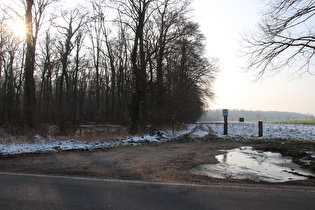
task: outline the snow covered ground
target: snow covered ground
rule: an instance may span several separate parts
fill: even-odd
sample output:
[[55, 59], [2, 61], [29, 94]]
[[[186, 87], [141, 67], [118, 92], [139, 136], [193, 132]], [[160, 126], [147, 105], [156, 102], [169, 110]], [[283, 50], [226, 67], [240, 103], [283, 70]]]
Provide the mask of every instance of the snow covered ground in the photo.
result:
[[125, 137], [121, 139], [117, 139], [116, 141], [90, 141], [84, 142], [76, 140], [75, 138], [63, 141], [64, 140], [58, 140], [53, 137], [48, 137], [47, 139], [43, 137], [38, 135], [34, 136], [36, 142], [32, 143], [6, 143], [4, 144], [0, 142], [0, 155], [24, 154], [25, 153], [44, 153], [61, 151], [74, 150], [91, 150], [121, 146], [137, 145], [145, 143], [166, 141], [172, 138], [172, 136], [166, 133], [161, 133], [163, 134], [150, 136], [151, 135], [139, 136]]
[[[187, 134], [193, 137], [200, 138], [205, 136], [210, 133], [214, 133], [223, 138], [228, 138], [233, 137], [237, 138], [239, 137], [243, 139], [258, 138], [258, 125], [254, 123], [230, 123], [228, 127], [228, 136], [223, 135], [223, 124], [210, 124], [212, 125], [201, 124], [187, 125], [183, 130], [173, 132], [169, 131], [158, 132], [154, 135], [134, 136], [128, 136], [120, 138], [115, 141], [89, 141], [83, 142], [78, 140], [74, 137], [68, 140], [58, 140], [51, 136], [46, 138], [35, 134], [33, 143], [12, 143], [13, 141], [6, 141], [0, 142], [0, 154], [4, 155], [30, 153], [43, 153], [70, 150], [92, 150], [119, 146], [136, 145], [152, 142], [159, 142], [168, 141], [183, 135]], [[299, 125], [277, 124], [266, 124], [264, 126], [264, 136], [259, 138], [289, 138], [295, 140], [315, 141], [315, 126], [309, 125]]]
[[[263, 126], [263, 138], [286, 138], [300, 140], [311, 141], [315, 141], [315, 125], [289, 124], [282, 124], [264, 123]], [[258, 136], [258, 123], [228, 123], [228, 137], [235, 137], [252, 138]], [[213, 131], [221, 137], [225, 137], [223, 134], [223, 125], [210, 125]]]

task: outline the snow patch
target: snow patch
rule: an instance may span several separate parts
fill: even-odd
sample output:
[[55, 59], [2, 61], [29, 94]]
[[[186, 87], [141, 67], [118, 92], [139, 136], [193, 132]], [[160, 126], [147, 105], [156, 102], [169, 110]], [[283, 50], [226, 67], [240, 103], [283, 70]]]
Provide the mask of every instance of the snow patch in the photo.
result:
[[[258, 139], [279, 138], [295, 140], [315, 141], [315, 125], [298, 125], [276, 124], [272, 124], [264, 123], [264, 137], [258, 137], [258, 124], [252, 123], [229, 123], [228, 130], [229, 135], [223, 135], [223, 124], [193, 124], [185, 126], [182, 130], [173, 132], [171, 131], [155, 131], [152, 135], [134, 136], [129, 136], [110, 142], [106, 141], [86, 142], [82, 142], [74, 139], [64, 140], [58, 140], [50, 136], [46, 138], [39, 135], [34, 135], [34, 143], [1, 143], [0, 141], [0, 154], [4, 155], [8, 155], [28, 153], [44, 153], [69, 150], [91, 150], [114, 147], [132, 145], [138, 145], [146, 143], [154, 143], [168, 141], [184, 135], [188, 135], [193, 138], [202, 138], [209, 134], [215, 134], [220, 137], [224, 138], [228, 138], [232, 137], [239, 141], [243, 139]], [[315, 154], [313, 153], [309, 155], [314, 158]], [[15, 141], [7, 141], [11, 142]]]
[[[311, 141], [315, 141], [315, 125], [308, 125], [286, 124], [281, 124], [263, 123], [263, 137], [259, 138], [287, 138], [291, 139]], [[252, 138], [258, 136], [258, 123], [228, 123], [228, 135], [223, 135], [223, 125], [217, 124], [210, 125], [213, 131], [219, 136], [224, 138], [227, 137], [233, 137]]]

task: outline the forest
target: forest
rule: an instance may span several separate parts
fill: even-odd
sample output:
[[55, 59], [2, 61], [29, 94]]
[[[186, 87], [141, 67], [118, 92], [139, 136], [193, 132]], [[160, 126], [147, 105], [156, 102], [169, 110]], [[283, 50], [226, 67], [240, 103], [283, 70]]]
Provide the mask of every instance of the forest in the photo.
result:
[[[144, 125], [151, 124], [161, 125], [169, 123], [174, 119], [181, 122], [198, 120], [202, 115], [207, 104], [213, 97], [212, 85], [217, 71], [217, 61], [207, 57], [205, 49], [205, 36], [201, 33], [198, 23], [194, 22], [190, 0], [88, 0], [71, 7], [59, 0], [14, 0], [1, 3], [0, 27], [0, 126], [10, 129], [19, 129], [23, 127], [35, 129], [46, 123], [58, 124], [61, 132], [66, 132], [68, 126], [84, 122], [111, 123], [129, 125], [131, 133], [139, 132]], [[18, 35], [13, 25], [20, 20], [26, 27], [25, 35]]]

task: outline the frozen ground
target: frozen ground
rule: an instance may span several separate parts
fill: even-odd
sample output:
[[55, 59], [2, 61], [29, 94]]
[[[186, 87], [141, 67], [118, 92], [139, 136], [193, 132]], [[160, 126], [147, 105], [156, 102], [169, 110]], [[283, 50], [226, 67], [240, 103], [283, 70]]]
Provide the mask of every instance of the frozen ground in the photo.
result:
[[[286, 138], [298, 140], [315, 141], [315, 125], [289, 124], [280, 124], [264, 123], [263, 126], [263, 138]], [[252, 138], [258, 136], [258, 123], [230, 123], [228, 126], [228, 137], [237, 137]], [[223, 125], [213, 124], [215, 125], [211, 125], [212, 130], [220, 136], [220, 137], [224, 137], [223, 132]]]
[[[76, 137], [66, 140], [58, 140], [50, 136], [45, 138], [39, 135], [35, 135], [34, 138], [33, 143], [23, 143], [12, 140], [0, 142], [0, 154], [4, 155], [28, 153], [43, 153], [68, 150], [90, 150], [120, 146], [135, 145], [152, 142], [161, 142], [170, 140], [182, 135], [188, 134], [192, 137], [203, 137], [211, 133], [218, 135], [219, 137], [228, 138], [232, 137], [242, 139], [257, 138], [258, 130], [258, 125], [254, 123], [230, 123], [228, 127], [228, 136], [223, 135], [223, 124], [214, 124], [210, 125], [204, 124], [200, 124], [188, 125], [179, 131], [171, 132], [173, 131], [158, 132], [154, 135], [134, 136], [128, 136], [120, 138], [114, 141], [87, 141], [83, 142], [76, 139]], [[315, 126], [309, 125], [298, 125], [276, 124], [264, 124], [264, 137], [259, 138], [281, 138], [294, 140], [315, 141]], [[15, 137], [10, 136], [11, 139]]]

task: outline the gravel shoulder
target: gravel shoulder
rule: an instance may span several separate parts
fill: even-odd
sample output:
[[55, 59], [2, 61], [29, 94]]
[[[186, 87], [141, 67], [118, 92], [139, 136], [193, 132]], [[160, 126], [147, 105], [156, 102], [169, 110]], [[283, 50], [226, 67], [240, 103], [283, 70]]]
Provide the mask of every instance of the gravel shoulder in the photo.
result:
[[[244, 146], [244, 143], [238, 142], [227, 142], [211, 140], [196, 140], [194, 141], [165, 143], [159, 144], [150, 144], [139, 146], [134, 146], [122, 147], [92, 151], [70, 151], [42, 154], [30, 154], [7, 156], [0, 157], [0, 172], [60, 175], [90, 177], [112, 179], [137, 180], [168, 182], [184, 182], [206, 184], [225, 182], [238, 183], [256, 183], [249, 180], [222, 180], [204, 176], [195, 175], [190, 172], [190, 170], [202, 164], [211, 164], [217, 163], [215, 156], [224, 152], [222, 151]], [[281, 185], [286, 185], [309, 186], [315, 187], [315, 180], [307, 180], [303, 181], [282, 183]], [[246, 146], [255, 146], [257, 145], [247, 143]], [[264, 146], [259, 143], [259, 147]]]

